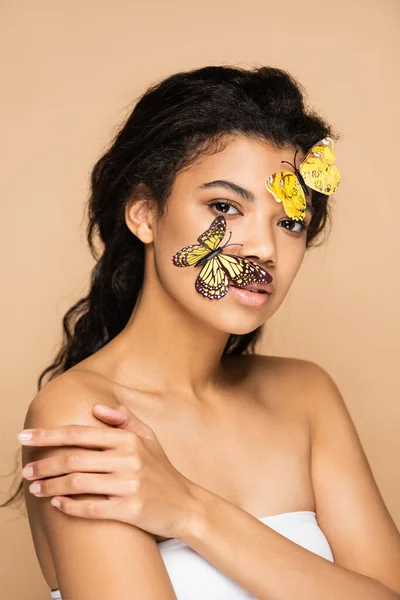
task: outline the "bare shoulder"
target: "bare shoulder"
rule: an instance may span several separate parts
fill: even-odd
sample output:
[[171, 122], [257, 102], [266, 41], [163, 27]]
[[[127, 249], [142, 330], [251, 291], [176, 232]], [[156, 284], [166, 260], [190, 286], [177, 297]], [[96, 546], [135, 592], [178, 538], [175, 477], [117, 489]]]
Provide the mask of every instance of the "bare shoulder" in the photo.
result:
[[[255, 362], [257, 371], [264, 384], [268, 385], [268, 381], [278, 390], [284, 394], [291, 407], [299, 407], [307, 413], [311, 421], [318, 413], [329, 395], [339, 401], [338, 389], [332, 377], [327, 370], [317, 363], [311, 360], [292, 357], [274, 356], [266, 356], [256, 355]], [[341, 399], [344, 406], [343, 398]]]
[[[251, 381], [261, 389], [263, 399], [269, 403], [278, 404], [282, 409], [290, 411], [300, 411], [307, 419], [309, 424], [311, 441], [313, 444], [317, 436], [321, 437], [327, 428], [334, 429], [337, 425], [337, 419], [342, 419], [355, 431], [354, 425], [344, 399], [337, 384], [329, 372], [319, 364], [310, 360], [291, 357], [256, 355], [251, 355], [248, 368], [251, 373]], [[336, 414], [336, 423], [334, 418]]]
[[292, 357], [276, 356], [257, 354], [231, 356], [226, 362], [234, 378], [246, 380], [246, 386], [256, 394], [261, 402], [266, 403], [269, 408], [274, 408], [285, 411], [301, 412], [309, 417], [309, 411], [316, 409], [317, 400], [320, 394], [317, 390], [319, 386], [323, 387], [333, 383], [328, 373], [316, 363], [309, 360]]
[[[41, 429], [57, 427], [68, 425], [93, 425], [107, 427], [107, 425], [96, 419], [92, 413], [92, 405], [96, 402], [108, 403], [111, 407], [117, 403], [112, 399], [99, 396], [100, 390], [95, 388], [88, 380], [73, 373], [67, 371], [49, 382], [37, 393], [30, 403], [25, 416], [24, 429], [34, 428]], [[65, 447], [36, 447], [22, 446], [22, 454], [23, 464], [53, 455], [67, 454], [70, 450]]]
[[293, 357], [279, 356], [271, 355], [254, 354], [241, 356], [250, 362], [254, 373], [263, 377], [270, 377], [280, 380], [284, 375], [284, 379], [290, 383], [299, 377], [307, 379], [315, 374], [324, 372], [324, 369], [314, 362], [309, 360]]
[[[52, 572], [47, 563], [50, 552], [62, 598], [84, 598], [88, 600], [110, 600], [116, 597], [139, 597], [149, 599], [163, 598], [176, 599], [174, 591], [154, 536], [143, 530], [122, 522], [108, 520], [73, 517], [55, 509], [50, 503], [51, 497], [35, 497], [28, 490], [30, 482], [24, 479], [24, 493], [34, 545], [44, 576]], [[68, 425], [90, 425], [108, 427], [92, 415], [92, 404], [100, 400], [95, 383], [74, 373], [66, 372], [45, 385], [30, 403], [24, 423], [24, 428], [50, 428]], [[88, 451], [81, 447], [46, 447], [38, 448], [23, 446], [23, 464], [46, 458], [56, 459], [62, 468], [63, 456], [71, 455], [71, 449], [75, 456]], [[117, 403], [115, 399], [102, 397], [100, 401], [113, 406]], [[89, 494], [80, 494], [79, 499], [100, 498]]]
[[265, 385], [276, 377], [280, 378], [279, 389], [285, 392], [294, 391], [289, 402], [292, 409], [298, 406], [307, 417], [310, 429], [311, 449], [311, 472], [318, 522], [330, 545], [336, 564], [372, 578], [400, 594], [400, 535], [381, 494], [349, 409], [338, 385], [327, 370], [313, 361], [291, 358], [258, 356], [254, 358], [257, 371]]
[[299, 375], [313, 370], [318, 371], [323, 371], [322, 367], [310, 360], [291, 357], [268, 355], [254, 353], [245, 355], [225, 355], [224, 360], [229, 367], [236, 371], [238, 368], [250, 374], [254, 377], [276, 376], [279, 377], [283, 374], [290, 377]]
[[[96, 377], [91, 377], [89, 372], [76, 371], [72, 369], [63, 373], [45, 384], [32, 400], [27, 410], [25, 427], [31, 426], [27, 422], [40, 416], [40, 420], [54, 419], [54, 412], [57, 419], [67, 419], [71, 409], [76, 417], [77, 411], [81, 411], [81, 418], [88, 414], [88, 409], [95, 402], [105, 402], [112, 406], [119, 404], [109, 393], [106, 399], [101, 386], [96, 379]], [[99, 423], [97, 419], [94, 420]]]
[[287, 401], [292, 408], [298, 407], [305, 412], [309, 420], [312, 441], [321, 436], [323, 430], [325, 433], [327, 428], [336, 428], [334, 416], [345, 421], [355, 430], [354, 425], [344, 398], [337, 384], [329, 371], [314, 361], [291, 357], [254, 355], [254, 377], [259, 379], [264, 386], [273, 385], [284, 394]]

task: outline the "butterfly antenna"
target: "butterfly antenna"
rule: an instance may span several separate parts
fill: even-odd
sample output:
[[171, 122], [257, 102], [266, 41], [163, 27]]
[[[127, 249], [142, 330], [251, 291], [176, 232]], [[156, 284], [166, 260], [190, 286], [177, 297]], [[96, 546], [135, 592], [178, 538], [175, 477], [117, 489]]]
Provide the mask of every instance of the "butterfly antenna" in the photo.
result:
[[227, 247], [226, 246], [230, 239], [232, 234], [231, 230], [229, 233], [229, 237], [226, 243], [223, 247]]
[[[231, 237], [232, 233], [231, 231], [229, 232], [230, 234], [226, 244], [223, 244], [225, 245], [221, 248], [225, 248], [228, 247], [228, 243]], [[237, 244], [229, 244], [229, 246], [236, 245], [244, 246], [242, 245], [244, 244], [239, 244], [235, 243]]]
[[281, 163], [285, 163], [290, 165], [291, 166], [296, 170], [295, 164], [294, 166], [292, 163], [291, 163], [287, 161], [281, 161]]

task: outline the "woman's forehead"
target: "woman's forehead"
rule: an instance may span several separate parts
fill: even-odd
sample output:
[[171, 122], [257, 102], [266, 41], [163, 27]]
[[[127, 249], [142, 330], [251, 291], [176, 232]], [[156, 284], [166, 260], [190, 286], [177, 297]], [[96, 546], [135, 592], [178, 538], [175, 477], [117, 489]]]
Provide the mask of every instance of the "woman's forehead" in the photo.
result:
[[[224, 179], [233, 177], [240, 182], [249, 184], [251, 182], [264, 184], [265, 180], [273, 173], [284, 170], [294, 171], [290, 165], [280, 162], [287, 161], [293, 164], [294, 160], [295, 149], [291, 147], [280, 149], [275, 148], [271, 143], [258, 139], [249, 138], [245, 136], [236, 136], [226, 142], [223, 147], [215, 152], [208, 152], [201, 156], [188, 168], [177, 175], [177, 183], [187, 184], [189, 183], [198, 184], [208, 180]], [[303, 154], [298, 151], [296, 158], [296, 165], [300, 164]]]

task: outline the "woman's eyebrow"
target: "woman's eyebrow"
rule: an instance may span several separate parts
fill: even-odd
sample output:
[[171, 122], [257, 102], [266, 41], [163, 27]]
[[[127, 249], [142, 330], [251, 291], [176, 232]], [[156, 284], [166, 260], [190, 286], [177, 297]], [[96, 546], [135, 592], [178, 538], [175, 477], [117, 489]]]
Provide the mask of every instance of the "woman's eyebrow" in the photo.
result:
[[254, 194], [250, 191], [230, 181], [226, 180], [213, 180], [215, 181], [208, 182], [201, 185], [199, 189], [205, 189], [217, 187], [221, 187], [232, 191], [243, 198], [249, 201], [254, 202], [255, 198]]
[[[251, 191], [236, 184], [228, 180], [215, 180], [202, 184], [198, 189], [207, 189], [212, 188], [219, 187], [230, 190], [245, 199], [254, 203], [255, 199], [255, 195]], [[306, 211], [313, 215], [315, 211], [314, 207], [306, 200]]]

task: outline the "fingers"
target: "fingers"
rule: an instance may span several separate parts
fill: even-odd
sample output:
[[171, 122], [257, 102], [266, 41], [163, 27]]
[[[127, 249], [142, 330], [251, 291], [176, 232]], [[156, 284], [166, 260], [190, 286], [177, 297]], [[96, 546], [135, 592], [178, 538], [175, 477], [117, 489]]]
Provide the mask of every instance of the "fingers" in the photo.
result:
[[[123, 522], [130, 522], [135, 514], [134, 506], [132, 507], [130, 503], [125, 502], [119, 498], [92, 500], [76, 500], [58, 496], [51, 499], [51, 504], [56, 507], [55, 500], [59, 503], [58, 509], [67, 514], [74, 516], [86, 518], [119, 520]], [[117, 513], [118, 519], [115, 518]]]
[[[65, 445], [80, 446], [91, 448], [112, 448], [122, 444], [133, 444], [136, 436], [134, 432], [116, 428], [79, 425], [68, 425], [64, 426], [51, 428], [40, 428], [25, 430], [17, 435], [21, 444], [33, 446], [61, 446]], [[20, 434], [25, 434], [24, 439]], [[30, 434], [29, 439], [25, 436]]]
[[[26, 464], [22, 472], [22, 476], [29, 480], [57, 476], [78, 471], [81, 472], [100, 472], [104, 473], [116, 471], [121, 462], [121, 455], [113, 456], [113, 454], [102, 452], [87, 450], [79, 453], [51, 456]], [[132, 454], [132, 459], [129, 466], [133, 469], [135, 462]], [[126, 463], [128, 457], [124, 457], [124, 463]]]
[[55, 479], [39, 480], [34, 482], [30, 485], [29, 490], [34, 496], [41, 497], [66, 495], [81, 494], [97, 494], [117, 496], [124, 496], [136, 494], [140, 486], [135, 476], [128, 479], [123, 479], [116, 477], [100, 475], [89, 473], [72, 473]]
[[119, 407], [118, 410], [110, 407], [106, 405], [98, 404], [97, 403], [93, 405], [93, 411], [95, 414], [95, 416], [101, 419], [106, 420], [110, 423], [117, 426], [121, 426], [129, 422], [129, 416], [123, 413], [121, 409], [125, 409], [129, 413], [131, 412], [123, 407]]

